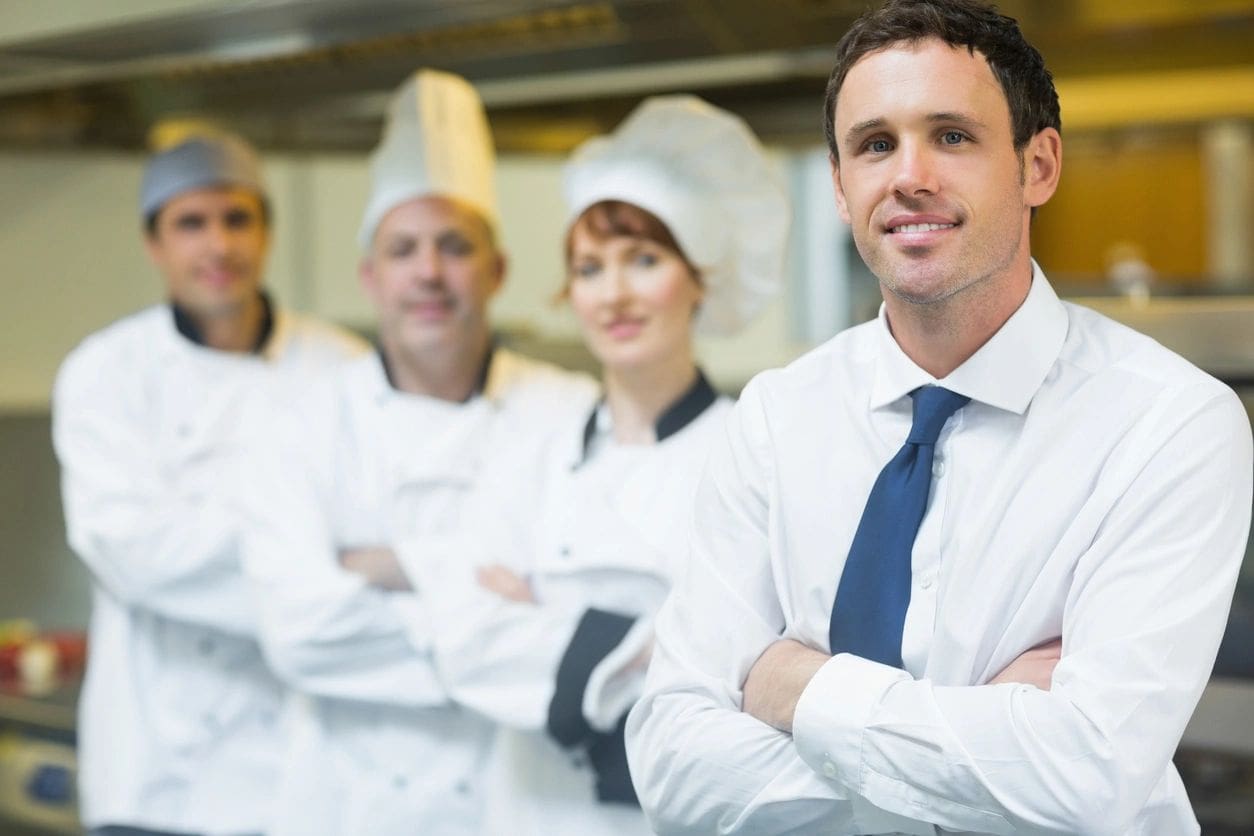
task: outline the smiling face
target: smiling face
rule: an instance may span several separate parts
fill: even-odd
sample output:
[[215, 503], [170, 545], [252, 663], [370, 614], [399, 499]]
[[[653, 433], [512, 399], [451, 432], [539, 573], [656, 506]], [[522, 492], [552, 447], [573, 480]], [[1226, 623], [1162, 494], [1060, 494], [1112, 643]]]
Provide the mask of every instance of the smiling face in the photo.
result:
[[690, 356], [693, 317], [703, 293], [691, 267], [676, 249], [644, 235], [595, 234], [586, 214], [574, 226], [569, 237], [569, 299], [589, 348], [607, 370], [638, 370]]
[[378, 313], [380, 339], [388, 352], [410, 352], [478, 350], [488, 333], [487, 304], [503, 283], [505, 265], [485, 221], [474, 210], [443, 197], [423, 197], [407, 201], [391, 209], [379, 223], [370, 250], [361, 267], [361, 280]]
[[1011, 296], [1024, 292], [1031, 278], [1028, 233], [1030, 209], [1047, 201], [1056, 186], [1060, 157], [1058, 134], [1052, 127], [1040, 131], [1018, 154], [1014, 146], [1009, 107], [1005, 95], [983, 56], [931, 38], [915, 44], [902, 43], [862, 58], [847, 72], [835, 108], [835, 135], [840, 153], [833, 175], [840, 215], [850, 225], [860, 254], [881, 283], [887, 302], [891, 296], [910, 305], [928, 305], [953, 299], [971, 288]]
[[251, 190], [235, 187], [194, 188], [176, 195], [161, 207], [145, 240], [145, 246], [150, 259], [162, 274], [170, 299], [196, 318], [213, 318], [236, 315], [255, 299], [260, 288], [269, 239], [265, 213], [261, 198]]

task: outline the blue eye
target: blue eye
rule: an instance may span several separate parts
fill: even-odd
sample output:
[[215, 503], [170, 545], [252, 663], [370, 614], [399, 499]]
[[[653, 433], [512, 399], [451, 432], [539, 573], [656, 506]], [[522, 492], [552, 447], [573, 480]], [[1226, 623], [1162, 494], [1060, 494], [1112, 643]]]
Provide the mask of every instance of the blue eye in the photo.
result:
[[966, 141], [966, 136], [961, 131], [951, 130], [945, 132], [942, 137], [943, 143], [947, 145], [957, 145]]
[[571, 272], [574, 277], [584, 279], [588, 279], [593, 277], [600, 272], [601, 267], [599, 263], [592, 261], [580, 262], [574, 265]]
[[890, 142], [885, 139], [875, 139], [867, 143], [867, 149], [873, 153], [887, 153], [892, 147]]
[[654, 266], [658, 263], [659, 259], [655, 254], [648, 252], [641, 252], [633, 259], [637, 266], [648, 268]]

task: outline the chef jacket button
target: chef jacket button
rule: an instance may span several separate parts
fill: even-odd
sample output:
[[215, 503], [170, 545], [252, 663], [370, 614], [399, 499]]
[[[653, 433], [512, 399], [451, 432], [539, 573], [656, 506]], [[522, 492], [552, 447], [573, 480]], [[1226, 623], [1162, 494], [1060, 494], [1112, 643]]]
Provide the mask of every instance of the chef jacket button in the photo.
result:
[[825, 761], [822, 768], [823, 774], [828, 778], [834, 779], [837, 775], [837, 767], [832, 761]]

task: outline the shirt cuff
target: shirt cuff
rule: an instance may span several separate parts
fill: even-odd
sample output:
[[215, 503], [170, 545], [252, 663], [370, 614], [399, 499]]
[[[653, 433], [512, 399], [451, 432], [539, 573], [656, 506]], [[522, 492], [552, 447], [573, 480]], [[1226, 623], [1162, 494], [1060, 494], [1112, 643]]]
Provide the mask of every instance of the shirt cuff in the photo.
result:
[[905, 671], [849, 654], [838, 654], [823, 665], [807, 685], [799, 698], [793, 720], [793, 738], [799, 757], [820, 776], [857, 794], [862, 794], [862, 742], [868, 724], [884, 695], [895, 683], [912, 678]]
[[590, 726], [597, 731], [605, 733], [613, 731], [641, 694], [648, 665], [648, 658], [654, 635], [652, 618], [641, 617], [636, 621], [623, 639], [593, 670], [588, 680], [583, 701], [583, 712]]

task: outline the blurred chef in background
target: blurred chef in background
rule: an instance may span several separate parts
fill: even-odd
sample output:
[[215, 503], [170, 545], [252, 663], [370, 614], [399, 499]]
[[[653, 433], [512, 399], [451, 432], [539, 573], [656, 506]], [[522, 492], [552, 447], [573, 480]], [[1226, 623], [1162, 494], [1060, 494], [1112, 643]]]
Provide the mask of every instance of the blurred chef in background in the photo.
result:
[[[707, 449], [721, 429], [731, 402], [716, 393], [694, 361], [693, 329], [726, 335], [738, 331], [779, 288], [789, 216], [786, 198], [758, 142], [741, 120], [691, 96], [669, 96], [647, 100], [610, 136], [591, 140], [577, 150], [564, 175], [570, 221], [566, 236], [567, 278], [563, 293], [577, 316], [585, 342], [603, 367], [604, 399], [580, 415], [525, 464], [518, 447], [495, 458], [499, 480], [484, 480], [472, 532], [441, 561], [416, 549], [406, 555], [406, 568], [431, 605], [439, 676], [456, 700], [503, 724], [489, 771], [485, 833], [650, 833], [632, 790], [622, 738], [625, 717], [640, 690], [652, 643], [652, 619], [683, 563], [691, 503]], [[481, 566], [474, 572], [464, 555], [476, 554]]]
[[342, 369], [284, 414], [272, 452], [251, 488], [268, 503], [252, 530], [246, 563], [263, 592], [263, 644], [275, 671], [300, 696], [293, 702], [294, 744], [287, 756], [276, 834], [354, 836], [470, 833], [480, 825], [482, 766], [494, 731], [492, 723], [451, 703], [428, 654], [426, 601], [410, 590], [397, 558], [420, 540], [488, 520], [467, 520], [463, 508], [493, 438], [538, 436], [595, 400], [595, 383], [494, 346], [487, 308], [505, 279], [506, 259], [499, 246], [491, 136], [479, 96], [464, 78], [424, 69], [405, 81], [392, 101], [382, 139], [372, 158], [372, 191], [360, 231], [362, 284], [378, 313], [378, 351]]
[[237, 504], [239, 479], [248, 477], [247, 445], [260, 429], [249, 406], [264, 389], [292, 386], [366, 348], [347, 333], [277, 308], [261, 287], [270, 231], [269, 205], [255, 152], [233, 135], [190, 137], [152, 156], [143, 175], [140, 203], [145, 248], [163, 278], [169, 301], [134, 314], [89, 337], [69, 355], [58, 374], [53, 399], [53, 437], [61, 468], [69, 542], [94, 578], [89, 658], [81, 701], [78, 746], [82, 819], [92, 834], [251, 834], [265, 831], [277, 780], [281, 687], [267, 668], [256, 640], [255, 606], [238, 560], [243, 516]]

